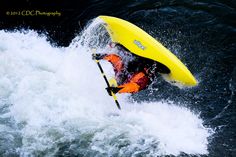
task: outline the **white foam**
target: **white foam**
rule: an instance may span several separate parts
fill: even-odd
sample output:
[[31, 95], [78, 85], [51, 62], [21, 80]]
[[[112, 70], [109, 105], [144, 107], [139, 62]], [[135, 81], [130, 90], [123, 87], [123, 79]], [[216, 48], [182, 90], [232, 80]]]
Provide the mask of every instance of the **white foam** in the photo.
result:
[[[39, 37], [37, 33], [31, 31], [27, 33], [7, 33], [0, 30], [0, 99], [5, 99], [11, 104], [10, 111], [7, 115], [13, 117], [17, 123], [26, 123], [21, 131], [23, 144], [19, 151], [22, 156], [32, 155], [33, 151], [43, 151], [52, 147], [59, 141], [61, 142], [78, 138], [79, 135], [87, 133], [93, 133], [90, 145], [87, 149], [103, 153], [125, 155], [128, 151], [132, 154], [148, 150], [148, 155], [157, 155], [170, 154], [177, 155], [182, 152], [193, 154], [207, 154], [207, 139], [210, 135], [210, 129], [206, 128], [202, 125], [203, 121], [188, 109], [171, 104], [160, 102], [147, 102], [139, 104], [129, 102], [128, 95], [119, 95], [119, 99], [123, 108], [121, 112], [118, 111], [111, 97], [109, 97], [104, 89], [106, 85], [95, 63], [91, 59], [91, 55], [85, 47], [80, 44], [66, 48], [59, 48], [53, 47], [47, 42], [45, 37]], [[116, 143], [122, 143], [128, 141], [128, 145], [118, 149]], [[117, 137], [121, 137], [114, 143], [110, 141]]]

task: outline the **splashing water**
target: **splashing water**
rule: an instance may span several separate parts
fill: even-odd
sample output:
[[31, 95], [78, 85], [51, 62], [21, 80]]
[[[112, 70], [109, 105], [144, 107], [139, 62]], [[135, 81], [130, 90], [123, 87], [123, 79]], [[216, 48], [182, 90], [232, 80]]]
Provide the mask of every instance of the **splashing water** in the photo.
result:
[[[18, 154], [21, 156], [58, 155], [110, 156], [131, 156], [142, 155], [151, 156], [172, 154], [177, 155], [183, 152], [189, 154], [207, 154], [207, 139], [211, 134], [211, 129], [204, 127], [202, 120], [188, 109], [173, 104], [162, 102], [149, 102], [137, 103], [131, 102], [128, 95], [119, 95], [119, 100], [122, 105], [122, 111], [118, 111], [111, 97], [110, 98], [104, 89], [106, 85], [95, 63], [91, 59], [91, 55], [88, 48], [82, 39], [92, 39], [89, 33], [95, 24], [93, 22], [84, 32], [84, 33], [76, 38], [68, 48], [61, 48], [53, 47], [46, 41], [46, 37], [40, 36], [35, 31], [29, 31], [25, 33], [16, 32], [12, 33], [0, 31], [0, 132], [0, 139], [10, 138], [14, 145], [6, 142], [0, 144], [0, 148], [3, 155]], [[105, 64], [105, 68], [110, 67]]]

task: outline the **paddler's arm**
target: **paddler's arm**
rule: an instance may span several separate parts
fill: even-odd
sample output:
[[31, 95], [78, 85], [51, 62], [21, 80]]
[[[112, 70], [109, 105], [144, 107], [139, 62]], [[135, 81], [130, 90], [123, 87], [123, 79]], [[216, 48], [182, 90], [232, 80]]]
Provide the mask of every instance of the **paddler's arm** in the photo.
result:
[[150, 79], [143, 73], [145, 72], [140, 72], [136, 74], [130, 79], [130, 81], [129, 82], [118, 86], [117, 89], [113, 92], [116, 93], [136, 93], [144, 89], [149, 85], [150, 81]]
[[140, 87], [137, 83], [131, 82], [129, 83], [128, 83], [118, 86], [118, 88], [122, 88], [117, 92], [120, 93], [136, 93], [140, 91]]
[[111, 90], [114, 94], [119, 93], [137, 93], [139, 91], [140, 87], [137, 83], [135, 83], [131, 82], [133, 83], [128, 83], [121, 85], [117, 87], [110, 87], [106, 88], [108, 92], [108, 94]]

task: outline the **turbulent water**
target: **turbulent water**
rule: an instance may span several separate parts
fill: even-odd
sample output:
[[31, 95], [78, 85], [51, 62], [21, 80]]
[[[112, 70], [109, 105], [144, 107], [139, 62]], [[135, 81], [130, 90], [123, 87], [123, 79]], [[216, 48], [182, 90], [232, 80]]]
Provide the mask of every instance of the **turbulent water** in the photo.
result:
[[[105, 90], [106, 85], [96, 64], [91, 58], [91, 46], [96, 48], [100, 51], [106, 51], [105, 46], [98, 47], [98, 44], [107, 44], [106, 35], [98, 36], [104, 31], [93, 29], [97, 26], [97, 22], [90, 21], [86, 28], [70, 42], [69, 46], [63, 47], [57, 46], [48, 41], [48, 36], [40, 34], [32, 30], [0, 31], [0, 156], [84, 156], [88, 157], [119, 156], [147, 157], [162, 156], [203, 156], [230, 157], [236, 155], [235, 135], [236, 119], [235, 107], [236, 57], [235, 53], [236, 49], [235, 40], [236, 29], [234, 20], [235, 14], [234, 3], [227, 2], [223, 3], [219, 1], [210, 3], [203, 2], [181, 1], [160, 2], [148, 1], [115, 3], [111, 5], [108, 1], [94, 1], [94, 5], [84, 9], [84, 13], [79, 16], [89, 20], [101, 14], [114, 15], [130, 21], [141, 27], [161, 42], [182, 60], [196, 77], [199, 82], [198, 87], [187, 89], [180, 89], [167, 83], [160, 77], [146, 90], [134, 95], [117, 95], [123, 110], [118, 111], [112, 98], [108, 96]], [[109, 75], [113, 74], [110, 64], [102, 61], [102, 66]], [[107, 9], [104, 13], [102, 8]], [[77, 16], [73, 20], [77, 21]]]
[[[91, 55], [83, 46], [76, 44], [76, 48], [73, 46], [66, 48], [59, 48], [53, 47], [46, 41], [44, 37], [39, 37], [36, 32], [20, 33], [8, 33], [1, 31], [1, 47], [0, 64], [1, 79], [0, 83], [1, 95], [1, 108], [5, 112], [1, 114], [1, 122], [6, 122], [1, 125], [1, 131], [4, 144], [2, 149], [8, 150], [6, 153], [18, 153], [23, 156], [28, 155], [44, 155], [60, 154], [60, 150], [64, 147], [63, 154], [70, 153], [84, 154], [86, 156], [92, 156], [95, 154], [114, 156], [112, 155], [128, 156], [137, 154], [155, 155], [172, 154], [177, 155], [181, 152], [192, 154], [203, 154], [207, 153], [207, 139], [210, 135], [210, 130], [203, 126], [203, 121], [195, 114], [188, 109], [183, 107], [177, 106], [173, 103], [161, 102], [150, 102], [134, 103], [128, 100], [128, 96], [123, 96], [119, 98], [123, 108], [122, 112], [117, 111], [115, 104], [105, 91], [105, 83], [103, 79], [100, 75], [96, 64], [91, 59]], [[9, 144], [11, 148], [13, 152], [9, 150]]]

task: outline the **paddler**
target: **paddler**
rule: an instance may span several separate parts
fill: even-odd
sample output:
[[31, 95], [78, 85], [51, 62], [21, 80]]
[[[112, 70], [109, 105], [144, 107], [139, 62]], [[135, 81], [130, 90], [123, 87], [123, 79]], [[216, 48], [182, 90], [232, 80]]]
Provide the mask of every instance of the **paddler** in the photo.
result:
[[151, 83], [155, 77], [157, 72], [164, 73], [170, 73], [170, 70], [164, 66], [160, 63], [156, 62], [155, 61], [134, 55], [127, 50], [126, 48], [119, 44], [118, 44], [113, 43], [109, 44], [110, 48], [117, 48], [119, 52], [115, 53], [103, 54], [93, 54], [93, 59], [100, 60], [105, 60], [111, 63], [113, 67], [115, 74], [115, 78], [117, 82], [118, 86], [116, 87], [110, 87], [106, 88], [109, 94], [111, 95], [111, 91], [114, 93], [136, 93], [147, 88]]

